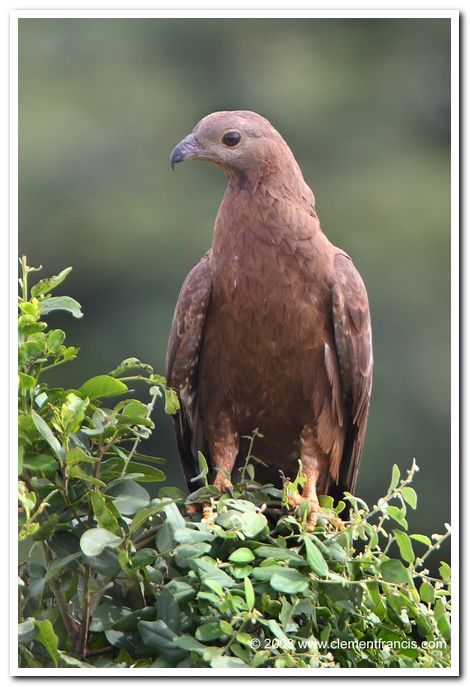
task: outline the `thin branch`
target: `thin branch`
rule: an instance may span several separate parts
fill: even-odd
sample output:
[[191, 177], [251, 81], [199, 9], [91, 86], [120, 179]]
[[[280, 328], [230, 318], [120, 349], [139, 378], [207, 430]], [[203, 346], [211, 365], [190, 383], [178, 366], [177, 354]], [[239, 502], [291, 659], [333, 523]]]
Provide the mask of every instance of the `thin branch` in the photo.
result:
[[[78, 632], [77, 621], [73, 619], [68, 610], [68, 603], [64, 594], [60, 588], [59, 582], [55, 579], [50, 579], [48, 583], [54, 596], [65, 626], [72, 642], [72, 646], [74, 645]], [[47, 569], [49, 567], [53, 559], [49, 550], [44, 541], [40, 541], [40, 545]]]
[[80, 630], [80, 634], [77, 640], [77, 653], [84, 657], [87, 643], [89, 625], [91, 616], [90, 611], [90, 591], [89, 587], [90, 573], [90, 567], [86, 564], [85, 569], [84, 583], [83, 600], [83, 604], [82, 621]]

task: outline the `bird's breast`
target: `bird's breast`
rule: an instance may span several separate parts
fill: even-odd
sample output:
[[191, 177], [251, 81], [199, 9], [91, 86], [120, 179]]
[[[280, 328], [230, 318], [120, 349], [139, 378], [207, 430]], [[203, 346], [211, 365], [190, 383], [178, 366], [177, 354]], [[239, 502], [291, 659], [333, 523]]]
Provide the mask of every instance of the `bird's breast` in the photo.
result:
[[207, 403], [220, 408], [229, 406], [242, 430], [250, 432], [255, 426], [264, 427], [272, 423], [279, 425], [288, 416], [294, 414], [300, 417], [295, 408], [303, 403], [307, 412], [312, 400], [312, 370], [316, 362], [322, 362], [326, 325], [329, 310], [321, 270], [315, 268], [314, 252], [302, 253], [302, 247], [276, 245], [257, 240], [253, 233], [248, 239], [232, 243], [229, 250], [216, 253], [216, 259], [211, 266], [213, 289], [206, 323], [204, 349], [201, 365], [200, 383]]

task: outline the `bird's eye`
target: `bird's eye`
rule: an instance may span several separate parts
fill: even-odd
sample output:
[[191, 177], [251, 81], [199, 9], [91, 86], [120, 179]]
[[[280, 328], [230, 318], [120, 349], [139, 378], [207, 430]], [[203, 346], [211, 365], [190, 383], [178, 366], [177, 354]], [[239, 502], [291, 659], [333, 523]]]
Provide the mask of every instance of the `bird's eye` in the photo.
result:
[[233, 147], [237, 145], [241, 138], [241, 136], [238, 132], [234, 131], [230, 131], [232, 132], [228, 132], [223, 136], [222, 140], [223, 144], [229, 147]]

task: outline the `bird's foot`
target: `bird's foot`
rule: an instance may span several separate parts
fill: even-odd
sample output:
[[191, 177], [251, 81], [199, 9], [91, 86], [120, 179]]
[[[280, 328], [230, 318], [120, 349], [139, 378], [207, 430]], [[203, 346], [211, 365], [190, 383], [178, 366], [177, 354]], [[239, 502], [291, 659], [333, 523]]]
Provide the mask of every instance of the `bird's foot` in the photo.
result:
[[215, 520], [215, 513], [214, 504], [211, 502], [202, 502], [202, 521], [207, 524], [213, 524]]
[[[218, 472], [213, 484], [221, 493], [226, 492], [233, 496], [233, 485], [230, 479], [220, 472]], [[216, 516], [215, 511], [215, 504], [213, 500], [210, 502], [204, 502], [202, 505], [202, 519], [204, 522], [212, 524], [214, 521]]]
[[[196, 503], [186, 504], [185, 508], [188, 515], [193, 516], [202, 511], [202, 522], [213, 524], [216, 516], [215, 509], [215, 502], [211, 498], [211, 501], [207, 501]], [[233, 497], [233, 485], [230, 479], [220, 473], [218, 473], [214, 481], [214, 485], [218, 490], [220, 492], [227, 492]]]
[[225, 492], [232, 493], [233, 491], [233, 484], [230, 478], [223, 474], [223, 472], [218, 472], [213, 483], [216, 488], [221, 492]]
[[307, 520], [307, 532], [313, 532], [316, 526], [318, 514], [326, 519], [333, 524], [334, 524], [337, 530], [343, 530], [345, 526], [343, 522], [338, 516], [325, 511], [320, 505], [317, 497], [305, 497], [297, 492], [293, 492], [288, 499], [288, 505], [292, 508], [296, 508], [306, 501], [309, 503], [309, 514]]
[[191, 517], [200, 514], [202, 515], [201, 520], [206, 523], [213, 523], [215, 519], [215, 506], [214, 502], [210, 501], [204, 501], [206, 502], [201, 502], [186, 504], [185, 508], [187, 515]]

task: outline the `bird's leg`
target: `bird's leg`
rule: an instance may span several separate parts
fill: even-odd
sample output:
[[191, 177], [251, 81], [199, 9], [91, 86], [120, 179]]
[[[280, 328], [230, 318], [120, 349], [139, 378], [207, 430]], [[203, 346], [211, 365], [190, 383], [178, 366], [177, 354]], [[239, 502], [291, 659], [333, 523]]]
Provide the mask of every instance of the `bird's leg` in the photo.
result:
[[310, 511], [307, 523], [307, 529], [310, 533], [316, 527], [317, 514], [324, 512], [320, 506], [317, 493], [317, 488], [325, 490], [328, 482], [329, 470], [329, 458], [319, 449], [313, 431], [307, 424], [303, 429], [301, 436], [301, 460], [303, 471], [306, 477], [306, 482], [302, 490], [302, 495], [294, 494], [289, 500], [290, 505], [294, 507], [305, 501], [309, 501]]
[[[209, 445], [212, 463], [215, 474], [213, 485], [221, 492], [227, 491], [230, 492], [233, 488], [231, 477], [239, 449], [239, 438], [238, 434], [234, 429], [231, 421], [228, 415], [224, 413], [220, 413], [214, 431], [210, 433], [209, 440]], [[203, 519], [210, 521], [214, 519], [212, 505], [206, 502], [203, 506]]]

